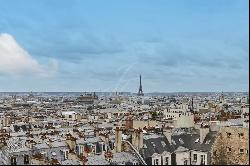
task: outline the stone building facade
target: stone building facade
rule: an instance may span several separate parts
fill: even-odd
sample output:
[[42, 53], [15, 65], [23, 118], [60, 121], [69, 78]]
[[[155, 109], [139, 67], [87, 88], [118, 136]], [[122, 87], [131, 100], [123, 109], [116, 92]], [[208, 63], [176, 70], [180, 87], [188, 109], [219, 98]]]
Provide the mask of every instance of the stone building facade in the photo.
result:
[[214, 143], [212, 150], [212, 164], [219, 165], [248, 165], [249, 163], [249, 133], [248, 128], [238, 127], [224, 127], [222, 128], [221, 128]]

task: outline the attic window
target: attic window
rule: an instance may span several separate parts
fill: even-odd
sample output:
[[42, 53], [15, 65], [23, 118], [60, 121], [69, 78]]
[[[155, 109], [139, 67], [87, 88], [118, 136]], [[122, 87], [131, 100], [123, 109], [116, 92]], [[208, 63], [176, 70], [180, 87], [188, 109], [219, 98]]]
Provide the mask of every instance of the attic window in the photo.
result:
[[180, 138], [179, 137], [179, 142], [182, 144], [184, 144], [183, 140]]
[[166, 145], [164, 141], [161, 141], [162, 146], [165, 147]]
[[207, 140], [205, 143], [205, 144], [209, 144], [211, 141], [212, 140]]
[[173, 139], [172, 142], [175, 146], [176, 144], [176, 143]]

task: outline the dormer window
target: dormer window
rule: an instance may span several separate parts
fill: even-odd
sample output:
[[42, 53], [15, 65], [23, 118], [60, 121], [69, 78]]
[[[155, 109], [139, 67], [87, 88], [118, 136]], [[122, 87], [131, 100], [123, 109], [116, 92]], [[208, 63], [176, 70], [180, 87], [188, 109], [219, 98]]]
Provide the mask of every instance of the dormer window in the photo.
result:
[[231, 133], [227, 133], [227, 138], [230, 138], [232, 134]]
[[244, 149], [239, 149], [239, 153], [242, 154], [244, 154]]
[[159, 159], [155, 159], [154, 161], [154, 165], [159, 165]]
[[16, 157], [11, 157], [11, 165], [17, 165]]
[[199, 138], [195, 140], [195, 143], [198, 143], [199, 142]]
[[197, 161], [197, 154], [193, 154], [193, 160], [196, 161]]
[[183, 140], [180, 138], [179, 137], [179, 142], [182, 144], [184, 144]]
[[162, 146], [165, 147], [166, 145], [164, 141], [161, 141]]

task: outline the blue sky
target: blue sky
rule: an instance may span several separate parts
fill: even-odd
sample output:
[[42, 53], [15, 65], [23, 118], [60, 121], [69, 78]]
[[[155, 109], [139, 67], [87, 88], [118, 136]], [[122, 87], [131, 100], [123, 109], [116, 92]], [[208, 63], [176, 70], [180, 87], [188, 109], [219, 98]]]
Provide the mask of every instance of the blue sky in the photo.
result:
[[[143, 92], [215, 91], [248, 91], [249, 77], [248, 71], [249, 67], [249, 4], [248, 0], [119, 0], [42, 0], [38, 1], [28, 0], [17, 1], [11, 0], [0, 0], [0, 36], [0, 58], [3, 59], [0, 69], [0, 91], [125, 91], [138, 92], [139, 75], [142, 74]], [[25, 55], [20, 53], [20, 49], [24, 50]], [[16, 58], [16, 63], [9, 63]], [[39, 71], [39, 75], [31, 70]], [[9, 47], [7, 43], [14, 47]]]

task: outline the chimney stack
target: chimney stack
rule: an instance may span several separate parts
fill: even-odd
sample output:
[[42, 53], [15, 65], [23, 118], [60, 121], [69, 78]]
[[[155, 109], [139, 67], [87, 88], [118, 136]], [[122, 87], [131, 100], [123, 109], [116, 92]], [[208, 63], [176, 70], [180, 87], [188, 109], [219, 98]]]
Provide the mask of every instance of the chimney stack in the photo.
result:
[[163, 134], [167, 139], [171, 146], [172, 142], [172, 128], [168, 127], [164, 129], [162, 130], [164, 130], [163, 133]]
[[139, 146], [138, 149], [141, 150], [139, 149], [143, 148], [143, 130], [139, 128], [138, 138], [138, 142]]
[[122, 129], [121, 129], [118, 127], [116, 127], [116, 135], [115, 139], [116, 151], [117, 153], [121, 152], [122, 142]]
[[132, 133], [132, 144], [138, 151], [138, 144], [139, 142], [138, 138], [137, 129], [134, 129]]
[[95, 137], [99, 137], [99, 129], [95, 129], [94, 132], [95, 130]]
[[204, 126], [201, 124], [200, 131], [200, 144], [202, 144], [206, 137], [209, 132], [209, 126], [208, 125]]

